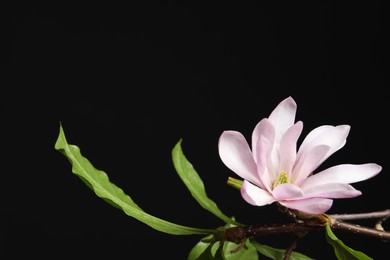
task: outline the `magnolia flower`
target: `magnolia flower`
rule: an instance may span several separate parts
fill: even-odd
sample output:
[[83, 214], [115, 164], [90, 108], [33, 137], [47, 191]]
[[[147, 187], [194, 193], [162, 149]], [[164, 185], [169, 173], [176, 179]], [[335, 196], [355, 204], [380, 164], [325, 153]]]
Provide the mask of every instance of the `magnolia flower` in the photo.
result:
[[357, 190], [349, 184], [366, 180], [376, 175], [381, 171], [382, 167], [374, 163], [358, 164], [342, 164], [331, 167], [314, 174], [315, 170], [330, 156], [345, 145], [350, 129], [350, 125], [324, 125], [316, 128], [310, 132], [302, 142], [297, 151], [297, 142], [304, 125], [301, 121], [294, 123], [297, 106], [293, 98], [289, 97], [280, 102], [267, 119], [262, 119], [256, 126], [252, 134], [251, 149], [242, 133], [235, 131], [224, 131], [220, 137], [218, 144], [220, 158], [228, 168], [244, 179], [240, 191], [244, 200], [253, 205], [262, 206], [277, 202], [286, 207], [312, 214], [321, 214], [327, 211], [332, 205], [334, 198], [351, 198], [361, 195], [361, 191]]

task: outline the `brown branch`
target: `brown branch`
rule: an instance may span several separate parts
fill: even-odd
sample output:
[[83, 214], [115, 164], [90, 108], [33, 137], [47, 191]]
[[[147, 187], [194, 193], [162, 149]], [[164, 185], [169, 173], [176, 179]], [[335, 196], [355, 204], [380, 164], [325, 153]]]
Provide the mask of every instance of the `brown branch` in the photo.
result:
[[309, 232], [323, 229], [328, 222], [332, 228], [361, 235], [369, 236], [374, 238], [378, 238], [384, 241], [390, 241], [390, 232], [385, 231], [382, 229], [378, 229], [366, 227], [342, 221], [345, 219], [380, 218], [382, 218], [382, 222], [389, 216], [390, 210], [387, 210], [378, 212], [354, 214], [329, 215], [323, 214], [316, 215], [308, 214], [294, 210], [287, 211], [287, 213], [292, 217], [295, 222], [286, 224], [260, 225], [254, 225], [234, 227], [224, 230], [224, 240], [236, 243], [241, 243], [246, 239], [261, 236], [294, 233], [299, 237]]
[[[355, 234], [364, 235], [377, 238], [384, 240], [390, 241], [390, 232], [386, 232], [381, 224], [385, 221], [390, 217], [390, 209], [386, 210], [366, 213], [348, 214], [338, 214], [328, 215], [331, 219], [331, 224], [332, 228], [354, 233]], [[375, 228], [371, 228], [349, 223], [343, 221], [350, 220], [358, 220], [361, 219], [379, 219], [376, 224]]]
[[319, 225], [315, 226], [297, 223], [288, 223], [290, 224], [259, 225], [241, 226], [229, 228], [225, 230], [225, 239], [230, 242], [239, 243], [246, 239], [261, 236], [272, 235], [292, 233], [295, 233], [299, 235], [311, 231], [323, 229], [325, 227]]
[[289, 247], [286, 251], [284, 255], [284, 260], [289, 260], [291, 255], [293, 251], [296, 247], [298, 240], [301, 237], [296, 236]]
[[359, 225], [341, 221], [336, 219], [333, 219], [331, 225], [332, 228], [342, 230], [347, 232], [351, 232], [355, 234], [368, 236], [381, 239], [384, 240], [390, 241], [390, 232], [388, 232], [381, 230], [376, 229], [367, 227], [364, 227]]
[[379, 219], [379, 218], [383, 219], [382, 222], [386, 219], [390, 217], [390, 209], [388, 209], [386, 210], [374, 212], [365, 213], [349, 214], [333, 214], [328, 216], [331, 217], [331, 218], [339, 220], [349, 220], [368, 219]]

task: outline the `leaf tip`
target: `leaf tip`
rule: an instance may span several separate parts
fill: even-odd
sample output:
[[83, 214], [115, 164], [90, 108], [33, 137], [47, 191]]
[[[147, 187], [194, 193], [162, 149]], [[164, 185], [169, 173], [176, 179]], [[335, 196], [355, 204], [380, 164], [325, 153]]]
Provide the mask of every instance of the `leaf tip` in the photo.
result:
[[62, 149], [63, 145], [63, 143], [66, 143], [66, 140], [64, 132], [62, 125], [62, 123], [63, 122], [59, 121], [59, 134], [57, 140], [55, 144], [55, 149], [58, 150]]

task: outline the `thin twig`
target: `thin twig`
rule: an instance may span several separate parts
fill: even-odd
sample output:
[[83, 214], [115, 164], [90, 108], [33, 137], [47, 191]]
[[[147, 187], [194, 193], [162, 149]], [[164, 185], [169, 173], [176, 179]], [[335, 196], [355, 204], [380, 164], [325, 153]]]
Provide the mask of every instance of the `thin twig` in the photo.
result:
[[390, 209], [388, 209], [386, 210], [374, 212], [365, 213], [347, 214], [333, 214], [328, 216], [331, 217], [331, 218], [339, 220], [349, 220], [368, 219], [376, 219], [381, 218], [388, 219], [386, 218], [390, 217]]
[[331, 226], [332, 228], [341, 230], [354, 233], [355, 234], [364, 235], [377, 238], [384, 240], [390, 241], [390, 232], [388, 232], [372, 228], [360, 226], [360, 225], [348, 223], [349, 222], [344, 222], [333, 218]]
[[286, 251], [284, 256], [284, 260], [289, 260], [291, 255], [293, 251], [296, 247], [298, 240], [301, 237], [297, 236], [296, 236], [289, 247]]

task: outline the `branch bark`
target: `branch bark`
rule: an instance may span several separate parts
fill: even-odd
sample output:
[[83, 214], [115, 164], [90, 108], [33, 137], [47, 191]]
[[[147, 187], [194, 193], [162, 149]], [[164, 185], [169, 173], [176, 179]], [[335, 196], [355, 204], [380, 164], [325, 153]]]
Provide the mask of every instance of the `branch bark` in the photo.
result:
[[387, 232], [383, 230], [379, 230], [374, 228], [364, 227], [359, 225], [346, 222], [335, 219], [334, 220], [331, 226], [333, 229], [337, 229], [348, 232], [351, 232], [358, 235], [363, 235], [381, 239], [382, 240], [390, 241], [390, 232]]
[[240, 243], [246, 239], [261, 236], [294, 233], [299, 237], [308, 232], [324, 229], [326, 223], [329, 223], [333, 229], [338, 229], [346, 232], [350, 232], [359, 235], [363, 235], [375, 238], [378, 238], [384, 241], [390, 241], [390, 232], [379, 229], [364, 227], [359, 225], [346, 222], [343, 220], [349, 220], [373, 218], [381, 218], [382, 221], [390, 216], [390, 210], [386, 210], [384, 211], [368, 213], [352, 214], [330, 215], [323, 214], [315, 215], [306, 214], [304, 213], [294, 212], [294, 218], [297, 218], [294, 223], [265, 225], [257, 225], [241, 226], [229, 228], [224, 231], [225, 232], [224, 239], [231, 242]]
[[372, 212], [366, 213], [346, 214], [336, 214], [328, 215], [332, 218], [339, 220], [349, 220], [368, 219], [386, 219], [390, 217], [390, 209], [385, 209], [387, 210]]

